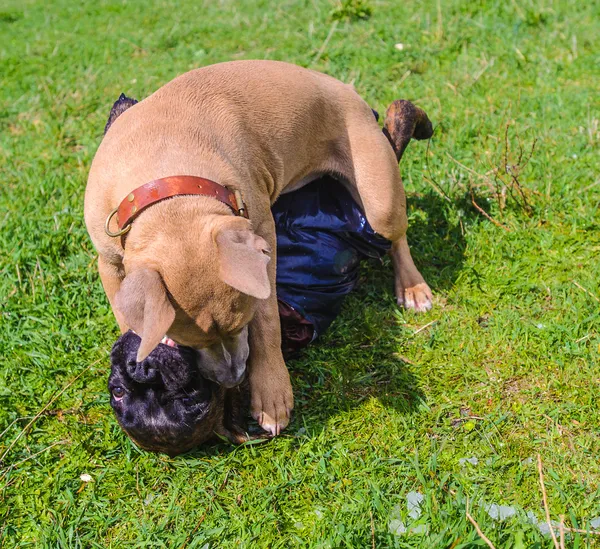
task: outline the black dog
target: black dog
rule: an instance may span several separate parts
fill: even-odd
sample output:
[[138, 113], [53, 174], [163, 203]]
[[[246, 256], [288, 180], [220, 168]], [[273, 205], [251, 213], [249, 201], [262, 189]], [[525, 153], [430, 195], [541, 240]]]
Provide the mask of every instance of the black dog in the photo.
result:
[[173, 456], [190, 450], [218, 434], [237, 444], [249, 438], [244, 432], [244, 410], [248, 409], [248, 392], [246, 387], [240, 386], [233, 389], [226, 389], [200, 376], [193, 350], [182, 346], [173, 347], [161, 344], [142, 362], [136, 363], [136, 357], [141, 338], [130, 330], [118, 339], [111, 352], [111, 372], [108, 382], [108, 387], [111, 394], [111, 405], [122, 428], [139, 446], [149, 451], [166, 453]]

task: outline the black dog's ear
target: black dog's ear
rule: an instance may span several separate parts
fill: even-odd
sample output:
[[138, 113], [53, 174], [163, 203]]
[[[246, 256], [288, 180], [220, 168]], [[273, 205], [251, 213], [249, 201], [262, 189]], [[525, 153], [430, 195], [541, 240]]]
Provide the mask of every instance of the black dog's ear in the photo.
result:
[[134, 360], [137, 355], [137, 352], [140, 344], [141, 338], [131, 330], [129, 330], [120, 336], [114, 344], [111, 351], [111, 364], [117, 367], [125, 367], [130, 360]]
[[139, 102], [132, 98], [128, 97], [122, 92], [117, 101], [113, 105], [110, 112], [109, 117], [104, 130], [104, 134], [106, 134], [109, 128], [120, 115], [132, 106]]

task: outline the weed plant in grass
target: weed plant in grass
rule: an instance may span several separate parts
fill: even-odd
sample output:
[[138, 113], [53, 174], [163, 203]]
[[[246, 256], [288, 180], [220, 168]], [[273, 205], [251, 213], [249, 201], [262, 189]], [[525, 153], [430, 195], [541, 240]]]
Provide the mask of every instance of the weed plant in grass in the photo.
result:
[[[561, 0], [419, 2], [290, 0], [284, 2], [86, 1], [4, 0], [0, 12], [0, 362], [0, 538], [4, 547], [369, 547], [460, 548], [485, 546], [466, 516], [466, 506], [496, 548], [554, 547], [545, 522], [536, 457], [541, 454], [551, 519], [573, 529], [599, 529], [600, 262], [599, 105], [598, 3]], [[284, 437], [236, 448], [220, 442], [174, 459], [141, 452], [123, 435], [111, 414], [106, 387], [109, 350], [118, 332], [98, 278], [93, 248], [85, 232], [82, 211], [86, 176], [112, 103], [122, 91], [140, 100], [180, 73], [201, 65], [242, 58], [279, 59], [320, 70], [351, 84], [380, 113], [394, 98], [410, 99], [426, 110], [437, 128], [431, 143], [412, 143], [400, 167], [408, 194], [412, 254], [435, 293], [436, 308], [422, 316], [396, 309], [390, 263], [365, 265], [362, 282], [327, 335], [290, 364], [297, 404], [294, 419]], [[597, 547], [599, 536], [566, 532], [566, 547]]]

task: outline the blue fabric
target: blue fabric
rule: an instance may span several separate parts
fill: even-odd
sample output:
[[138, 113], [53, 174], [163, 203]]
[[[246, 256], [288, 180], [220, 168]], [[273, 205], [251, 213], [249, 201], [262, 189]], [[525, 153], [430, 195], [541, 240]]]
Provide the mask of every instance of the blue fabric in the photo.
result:
[[326, 176], [292, 193], [282, 195], [272, 207], [277, 233], [277, 296], [312, 323], [315, 329], [314, 337], [322, 334], [340, 312], [344, 298], [355, 286], [358, 280], [360, 261], [366, 258], [380, 258], [390, 249], [391, 243], [375, 233], [358, 206], [344, 186], [333, 178]]

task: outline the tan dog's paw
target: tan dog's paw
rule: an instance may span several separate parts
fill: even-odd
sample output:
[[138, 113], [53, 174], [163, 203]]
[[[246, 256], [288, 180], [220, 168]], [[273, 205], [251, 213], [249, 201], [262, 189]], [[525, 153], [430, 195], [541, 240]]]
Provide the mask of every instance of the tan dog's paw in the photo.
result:
[[397, 300], [398, 306], [404, 307], [406, 309], [411, 309], [417, 312], [426, 312], [432, 308], [432, 293], [428, 285], [424, 282], [408, 288], [397, 289]]
[[254, 381], [250, 378], [251, 390], [251, 415], [258, 422], [260, 426], [272, 436], [277, 436], [288, 426], [294, 402], [292, 389], [288, 374], [285, 379], [270, 378], [266, 379], [264, 375], [262, 379]]

